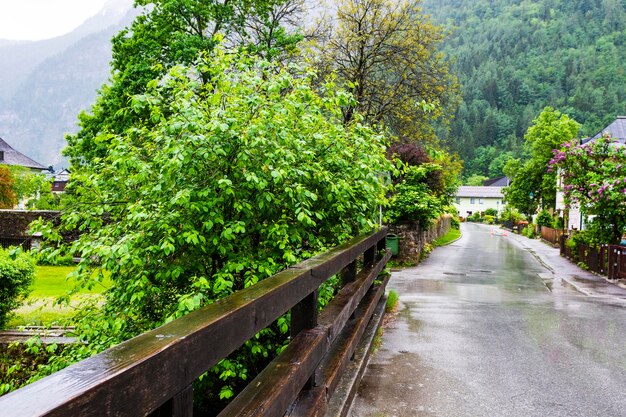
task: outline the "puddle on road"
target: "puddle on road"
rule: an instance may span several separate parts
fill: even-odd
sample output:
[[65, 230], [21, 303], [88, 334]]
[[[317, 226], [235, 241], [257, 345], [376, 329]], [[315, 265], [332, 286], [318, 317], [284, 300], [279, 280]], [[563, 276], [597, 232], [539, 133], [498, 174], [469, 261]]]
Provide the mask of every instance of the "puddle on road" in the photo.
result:
[[411, 309], [414, 308], [414, 303], [406, 303], [403, 309], [398, 312], [399, 317], [406, 321], [408, 329], [409, 329], [412, 335], [416, 335], [420, 334], [424, 327], [425, 323], [421, 320], [414, 318], [411, 313]]
[[405, 290], [406, 292], [415, 293], [432, 293], [441, 294], [449, 292], [449, 285], [446, 281], [427, 279], [417, 279], [407, 283]]

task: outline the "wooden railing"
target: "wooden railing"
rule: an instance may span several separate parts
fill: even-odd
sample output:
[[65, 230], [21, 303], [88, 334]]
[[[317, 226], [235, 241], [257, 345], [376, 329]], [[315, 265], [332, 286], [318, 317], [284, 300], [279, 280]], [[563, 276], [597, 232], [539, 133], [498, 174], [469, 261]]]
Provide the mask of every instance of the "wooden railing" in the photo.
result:
[[573, 250], [566, 244], [568, 235], [563, 235], [559, 237], [560, 245], [560, 254], [565, 257], [575, 262], [581, 262], [585, 264], [589, 270], [599, 274], [606, 275], [608, 279], [614, 280], [619, 279], [626, 279], [626, 247], [618, 245], [600, 245], [600, 247], [592, 247], [582, 244], [577, 245]]
[[[13, 417], [52, 416], [192, 416], [192, 383], [201, 375], [291, 308], [292, 338], [288, 346], [222, 412], [219, 416], [283, 416], [287, 411], [291, 415], [319, 415], [325, 410], [345, 370], [349, 365], [358, 343], [375, 311], [381, 318], [384, 305], [384, 291], [388, 278], [376, 281], [391, 255], [385, 247], [387, 228], [357, 238], [328, 252], [307, 260], [258, 283], [149, 332], [145, 333], [16, 391], [0, 397], [0, 415]], [[342, 288], [332, 301], [318, 314], [317, 291], [321, 284], [337, 273], [341, 273]]]

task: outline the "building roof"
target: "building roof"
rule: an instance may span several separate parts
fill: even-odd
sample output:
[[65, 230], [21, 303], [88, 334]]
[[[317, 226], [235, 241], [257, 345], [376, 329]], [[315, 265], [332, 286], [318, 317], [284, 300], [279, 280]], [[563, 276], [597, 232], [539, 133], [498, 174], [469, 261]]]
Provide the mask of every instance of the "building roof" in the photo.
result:
[[582, 144], [590, 142], [600, 138], [607, 132], [612, 138], [617, 140], [622, 144], [626, 143], [626, 116], [617, 116], [617, 118], [610, 124], [599, 132], [594, 136], [590, 138], [586, 138], [582, 140]]
[[483, 181], [483, 186], [498, 187], [502, 187], [507, 186], [511, 183], [510, 182], [509, 178], [506, 176], [501, 176], [503, 177], [499, 177]]
[[502, 187], [492, 186], [460, 186], [456, 195], [458, 197], [468, 197], [491, 198], [503, 198], [503, 195], [501, 191]]
[[19, 152], [14, 149], [9, 145], [0, 137], [0, 164], [21, 166], [33, 169], [42, 170], [48, 169], [46, 167]]

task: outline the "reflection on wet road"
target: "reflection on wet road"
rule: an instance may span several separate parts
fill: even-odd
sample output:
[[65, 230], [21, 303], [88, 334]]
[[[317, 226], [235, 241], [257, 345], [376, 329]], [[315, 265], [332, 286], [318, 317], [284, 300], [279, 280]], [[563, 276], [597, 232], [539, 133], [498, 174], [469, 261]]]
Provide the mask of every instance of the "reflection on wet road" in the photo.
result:
[[542, 279], [546, 271], [535, 258], [506, 236], [490, 233], [493, 229], [486, 226], [464, 224], [463, 237], [452, 245], [437, 249], [419, 266], [394, 273], [389, 286], [401, 295], [398, 316], [386, 330], [382, 347], [371, 359], [351, 412], [352, 417], [415, 416], [498, 416], [626, 417], [626, 309], [624, 304], [594, 299], [560, 287], [551, 292]]

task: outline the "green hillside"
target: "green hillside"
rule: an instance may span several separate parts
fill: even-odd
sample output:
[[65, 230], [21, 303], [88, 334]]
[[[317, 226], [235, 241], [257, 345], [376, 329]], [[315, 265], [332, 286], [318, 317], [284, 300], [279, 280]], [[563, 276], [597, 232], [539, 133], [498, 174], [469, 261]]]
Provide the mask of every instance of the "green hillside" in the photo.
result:
[[626, 79], [625, 75], [626, 49], [626, 0], [542, 0], [538, 1], [498, 0], [424, 0], [423, 9], [451, 32], [444, 46], [446, 54], [455, 61], [454, 68], [459, 76], [464, 101], [459, 108], [448, 136], [449, 145], [460, 154], [466, 162], [466, 174], [478, 173], [491, 176], [498, 175], [507, 152], [519, 157], [524, 133], [533, 120], [545, 106], [550, 105], [567, 114], [582, 124], [582, 135], [594, 134], [618, 115], [626, 113]]

